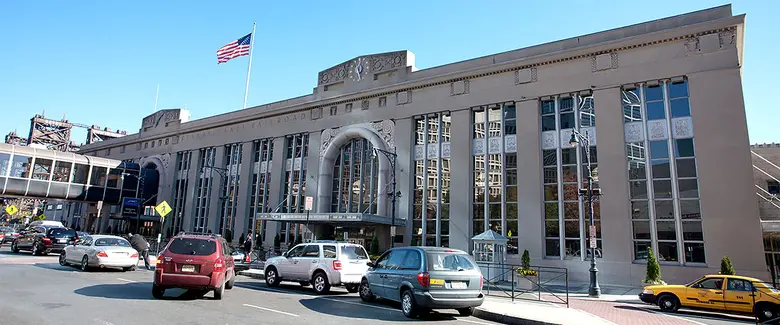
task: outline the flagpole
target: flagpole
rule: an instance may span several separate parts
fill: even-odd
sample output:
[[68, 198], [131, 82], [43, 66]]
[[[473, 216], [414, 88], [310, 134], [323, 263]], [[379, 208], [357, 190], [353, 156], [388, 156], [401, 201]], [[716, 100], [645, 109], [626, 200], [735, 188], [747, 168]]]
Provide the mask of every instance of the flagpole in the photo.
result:
[[251, 36], [250, 46], [249, 61], [247, 75], [246, 80], [246, 84], [244, 102], [243, 108], [246, 109], [247, 103], [249, 86], [252, 62], [252, 57], [254, 50], [253, 46], [255, 38], [256, 25], [256, 21], [254, 24], [253, 22], [253, 30]]
[[159, 85], [158, 83], [157, 88], [155, 102], [154, 111], [157, 112], [158, 99], [159, 95]]

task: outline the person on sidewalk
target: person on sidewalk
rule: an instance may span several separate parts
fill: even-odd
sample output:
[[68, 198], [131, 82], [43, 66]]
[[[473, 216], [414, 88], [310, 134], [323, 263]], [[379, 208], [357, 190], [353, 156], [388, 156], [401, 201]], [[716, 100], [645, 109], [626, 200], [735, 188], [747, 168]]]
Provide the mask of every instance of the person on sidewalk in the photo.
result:
[[144, 261], [146, 269], [150, 271], [149, 252], [149, 245], [145, 238], [139, 234], [135, 234], [129, 233], [128, 235], [131, 246], [136, 250], [142, 254]]
[[245, 262], [247, 263], [251, 263], [251, 256], [253, 245], [253, 243], [252, 232], [250, 231], [247, 236], [246, 239], [243, 244], [245, 255]]

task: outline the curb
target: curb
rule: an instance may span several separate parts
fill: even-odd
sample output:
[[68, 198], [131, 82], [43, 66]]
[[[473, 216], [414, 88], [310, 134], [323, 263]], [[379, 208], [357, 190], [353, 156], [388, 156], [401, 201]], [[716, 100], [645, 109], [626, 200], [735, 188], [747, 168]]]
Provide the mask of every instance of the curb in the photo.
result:
[[494, 312], [491, 312], [481, 308], [477, 307], [474, 312], [472, 316], [485, 320], [492, 321], [504, 324], [517, 325], [558, 325], [558, 324], [541, 321], [522, 318]]

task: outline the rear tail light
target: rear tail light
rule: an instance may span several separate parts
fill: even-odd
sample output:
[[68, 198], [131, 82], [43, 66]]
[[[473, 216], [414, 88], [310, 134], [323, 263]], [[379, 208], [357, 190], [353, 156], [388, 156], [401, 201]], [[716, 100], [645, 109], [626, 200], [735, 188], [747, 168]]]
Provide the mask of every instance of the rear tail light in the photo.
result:
[[417, 277], [418, 283], [424, 287], [429, 287], [430, 283], [430, 276], [428, 272], [422, 272], [417, 275]]
[[218, 259], [215, 261], [214, 268], [214, 272], [220, 272], [224, 270], [224, 263], [222, 259]]
[[342, 264], [340, 260], [334, 260], [333, 263], [333, 269], [336, 270], [342, 270]]
[[133, 254], [129, 257], [134, 258], [138, 258], [139, 255], [136, 253]]
[[[157, 257], [156, 264], [160, 265], [164, 264], [164, 261], [165, 257], [161, 255], [160, 255]], [[136, 258], [138, 254], [135, 254]]]
[[20, 234], [18, 233], [12, 233], [12, 236], [17, 236]]
[[480, 276], [480, 290], [483, 287], [484, 283], [484, 278], [481, 274]]
[[42, 240], [45, 243], [50, 243], [51, 241], [51, 239], [47, 237], [43, 237]]
[[108, 255], [103, 251], [101, 251], [97, 253], [96, 256], [99, 257], [108, 257]]

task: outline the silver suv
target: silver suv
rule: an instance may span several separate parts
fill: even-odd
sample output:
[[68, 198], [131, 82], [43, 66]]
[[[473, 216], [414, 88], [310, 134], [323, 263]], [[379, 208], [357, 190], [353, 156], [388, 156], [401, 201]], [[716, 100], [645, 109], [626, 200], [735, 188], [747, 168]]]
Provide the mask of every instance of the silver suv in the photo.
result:
[[475, 308], [483, 303], [485, 297], [482, 293], [483, 279], [480, 269], [467, 253], [455, 249], [432, 247], [405, 247], [391, 249], [378, 258], [376, 263], [369, 263], [370, 268], [360, 283], [360, 296], [363, 301], [370, 302], [379, 297], [390, 300], [401, 302], [402, 310], [405, 316], [412, 318], [428, 312], [432, 309], [456, 309], [463, 316], [471, 316]]
[[265, 279], [268, 287], [277, 287], [281, 281], [299, 282], [303, 286], [312, 285], [317, 294], [324, 294], [328, 292], [331, 286], [343, 286], [351, 293], [357, 292], [360, 282], [368, 268], [369, 256], [362, 245], [332, 241], [316, 241], [311, 243], [299, 244], [280, 256], [271, 258], [266, 261], [265, 272]]

